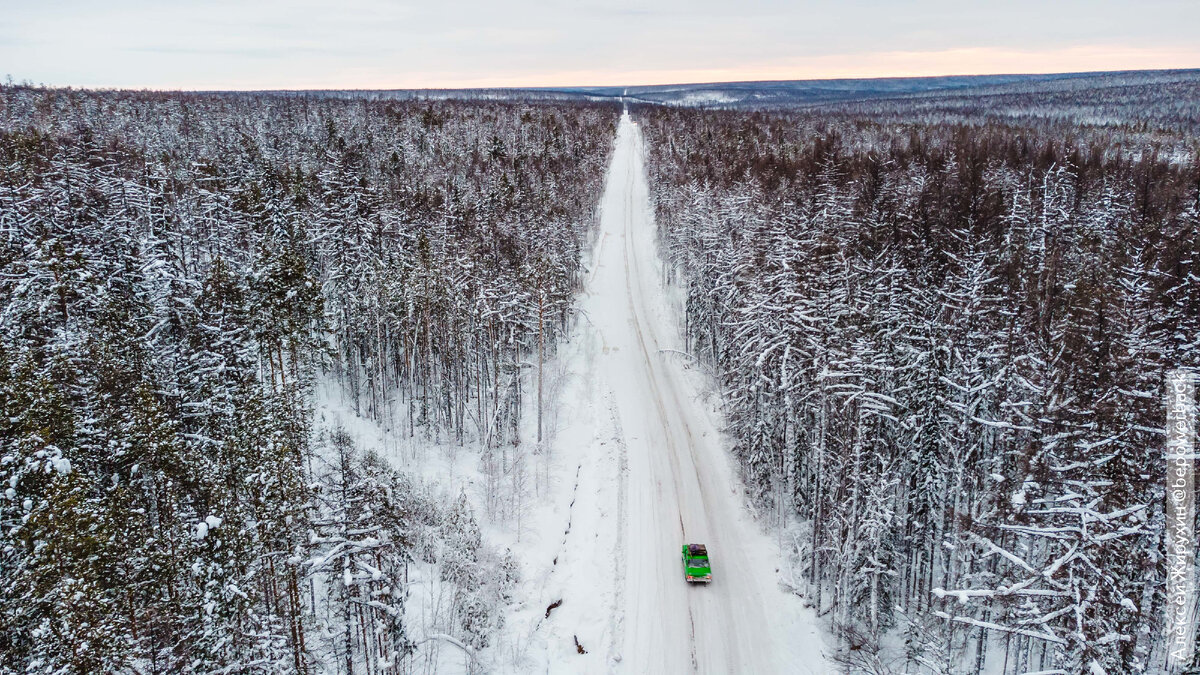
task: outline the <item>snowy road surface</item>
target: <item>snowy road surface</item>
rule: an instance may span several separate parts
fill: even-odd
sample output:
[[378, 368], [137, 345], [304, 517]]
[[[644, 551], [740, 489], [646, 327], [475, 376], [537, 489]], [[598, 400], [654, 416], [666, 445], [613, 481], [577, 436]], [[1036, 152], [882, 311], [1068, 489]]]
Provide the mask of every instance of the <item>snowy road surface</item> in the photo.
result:
[[[546, 598], [561, 596], [564, 602], [544, 627], [552, 634], [577, 639], [589, 652], [578, 656], [575, 649], [553, 648], [550, 655], [550, 672], [709, 673], [823, 673], [835, 671], [822, 654], [824, 647], [813, 614], [777, 583], [778, 549], [750, 517], [728, 452], [723, 446], [713, 402], [704, 398], [705, 377], [683, 356], [677, 310], [663, 289], [654, 241], [640, 129], [626, 114], [621, 120], [602, 204], [601, 229], [581, 304], [584, 317], [565, 364], [568, 381], [557, 401], [562, 429], [554, 443], [580, 458], [568, 526]], [[709, 586], [689, 586], [683, 579], [679, 548], [690, 541], [708, 545], [714, 580]]]

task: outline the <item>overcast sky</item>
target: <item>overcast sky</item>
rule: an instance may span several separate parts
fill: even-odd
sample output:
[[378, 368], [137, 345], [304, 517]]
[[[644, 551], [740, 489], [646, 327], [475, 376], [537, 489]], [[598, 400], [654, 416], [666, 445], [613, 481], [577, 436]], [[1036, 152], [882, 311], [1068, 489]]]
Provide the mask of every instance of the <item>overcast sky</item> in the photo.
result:
[[858, 0], [830, 1], [722, 0], [635, 2], [500, 0], [344, 0], [340, 2], [225, 0], [0, 0], [0, 76], [55, 85], [184, 89], [365, 88], [605, 85], [751, 80], [1200, 67], [1199, 0], [1028, 0], [987, 2], [939, 0]]

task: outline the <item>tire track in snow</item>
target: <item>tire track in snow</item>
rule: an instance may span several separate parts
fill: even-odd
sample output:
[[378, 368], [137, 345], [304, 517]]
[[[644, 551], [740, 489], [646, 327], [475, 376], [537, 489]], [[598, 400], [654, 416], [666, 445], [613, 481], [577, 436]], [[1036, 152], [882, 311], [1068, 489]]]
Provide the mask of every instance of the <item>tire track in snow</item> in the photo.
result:
[[[594, 550], [619, 567], [604, 579], [615, 584], [607, 670], [633, 673], [738, 672], [754, 673], [833, 672], [823, 660], [813, 624], [798, 600], [777, 588], [776, 550], [747, 513], [743, 490], [721, 437], [719, 415], [702, 402], [699, 375], [663, 357], [662, 347], [676, 346], [677, 311], [664, 296], [657, 263], [638, 126], [626, 117], [621, 122], [602, 203], [601, 234], [582, 309], [604, 346], [589, 363], [613, 421], [611, 428], [599, 400], [594, 412], [622, 441], [618, 448], [592, 446], [611, 461], [618, 451], [617, 520], [615, 547]], [[709, 544], [714, 556], [714, 582], [707, 586], [688, 586], [680, 568], [679, 545], [690, 541]], [[612, 476], [611, 463], [606, 465], [604, 476]]]
[[623, 633], [625, 621], [624, 598], [627, 559], [626, 542], [628, 535], [627, 491], [628, 467], [627, 446], [616, 405], [611, 389], [606, 391], [606, 402], [613, 431], [613, 441], [617, 449], [617, 478], [618, 482], [617, 499], [617, 540], [615, 544], [614, 594], [613, 599], [612, 630], [613, 637], [609, 643], [609, 663], [614, 665], [622, 660], [619, 637]]
[[[625, 246], [623, 252], [625, 271], [626, 293], [633, 326], [648, 382], [664, 435], [666, 454], [674, 484], [674, 493], [680, 529], [680, 541], [686, 543], [688, 539], [684, 513], [694, 513], [693, 509], [684, 509], [682, 487], [684, 478], [680, 464], [672, 420], [666, 408], [655, 364], [650, 354], [658, 355], [658, 342], [651, 323], [646, 322], [644, 308], [639, 300], [645, 297], [645, 290], [641, 284], [642, 276], [636, 253], [632, 250], [634, 237], [633, 222], [635, 211], [633, 182], [637, 173], [634, 153], [630, 153], [627, 177], [624, 229]], [[695, 635], [695, 618], [690, 596], [687, 603], [687, 616], [689, 631], [689, 651], [692, 671], [697, 672], [700, 668]], [[653, 350], [647, 346], [646, 332], [650, 334]], [[707, 531], [707, 504], [702, 508]], [[703, 502], [703, 491], [700, 495]]]

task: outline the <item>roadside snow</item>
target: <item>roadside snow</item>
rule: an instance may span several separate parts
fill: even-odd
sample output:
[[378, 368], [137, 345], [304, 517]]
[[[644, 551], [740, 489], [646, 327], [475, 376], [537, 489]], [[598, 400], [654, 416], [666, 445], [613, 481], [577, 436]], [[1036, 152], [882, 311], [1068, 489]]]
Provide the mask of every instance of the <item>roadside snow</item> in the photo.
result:
[[[640, 130], [627, 115], [621, 121], [602, 206], [601, 227], [573, 339], [559, 357], [557, 390], [558, 430], [547, 447], [554, 458], [550, 472], [563, 476], [537, 534], [521, 546], [530, 574], [526, 606], [512, 617], [513, 644], [521, 643], [506, 666], [513, 672], [694, 672], [833, 673], [817, 618], [778, 583], [779, 552], [750, 516], [720, 432], [720, 415], [702, 396], [709, 382], [672, 353], [682, 350], [677, 309], [663, 289], [650, 216]], [[713, 584], [690, 588], [683, 578], [679, 546], [691, 542], [707, 544], [713, 561]]]
[[[712, 384], [680, 354], [678, 301], [664, 291], [655, 249], [640, 131], [627, 115], [622, 118], [602, 203], [601, 227], [571, 338], [545, 367], [546, 437], [540, 451], [534, 446], [535, 396], [526, 396], [521, 446], [504, 450], [520, 454], [522, 470], [508, 472], [500, 504], [490, 490], [476, 441], [462, 446], [409, 437], [357, 416], [333, 385], [318, 392], [318, 424], [342, 426], [361, 448], [370, 448], [402, 470], [439, 486], [449, 499], [466, 492], [489, 544], [513, 551], [523, 572], [504, 624], [492, 645], [476, 656], [486, 672], [663, 673], [688, 672], [835, 673], [818, 619], [779, 584], [780, 550], [751, 517], [722, 436], [719, 412], [703, 395]], [[679, 549], [683, 543], [706, 543], [713, 561], [713, 584], [690, 588], [683, 578]], [[409, 610], [418, 620], [436, 601], [433, 575], [417, 570]], [[433, 672], [463, 672], [469, 662], [459, 650], [442, 650], [418, 665]], [[444, 642], [439, 633], [414, 636], [423, 650]]]

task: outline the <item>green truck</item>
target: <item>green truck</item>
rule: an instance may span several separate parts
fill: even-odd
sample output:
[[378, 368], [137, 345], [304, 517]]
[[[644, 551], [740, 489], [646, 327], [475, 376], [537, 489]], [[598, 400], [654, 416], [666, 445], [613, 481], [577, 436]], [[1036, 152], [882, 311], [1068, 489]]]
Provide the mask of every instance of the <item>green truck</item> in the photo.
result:
[[682, 558], [686, 580], [690, 583], [709, 583], [712, 579], [709, 557], [705, 545], [701, 544], [685, 544], [682, 548]]

